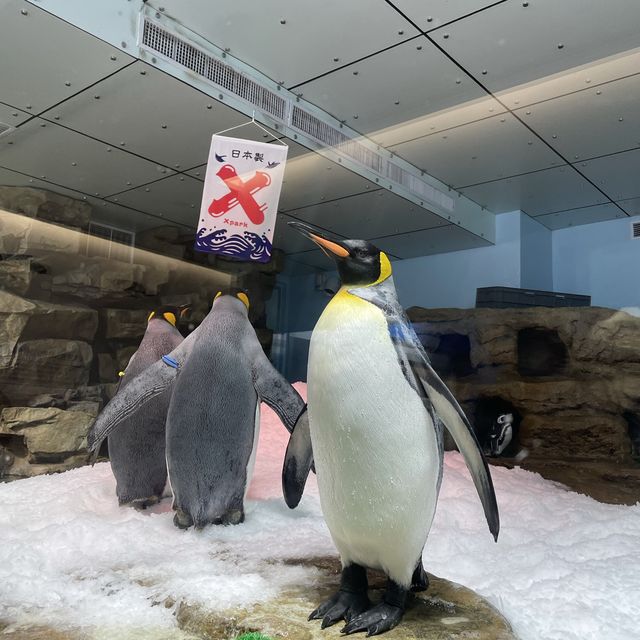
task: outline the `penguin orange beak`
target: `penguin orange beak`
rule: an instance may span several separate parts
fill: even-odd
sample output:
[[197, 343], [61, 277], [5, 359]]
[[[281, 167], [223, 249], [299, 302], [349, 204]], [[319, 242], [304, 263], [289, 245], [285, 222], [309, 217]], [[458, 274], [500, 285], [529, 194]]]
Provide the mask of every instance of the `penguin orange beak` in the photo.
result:
[[292, 221], [287, 224], [303, 235], [311, 240], [321, 248], [328, 257], [337, 258], [347, 258], [350, 254], [348, 250], [339, 241], [330, 239], [320, 233], [314, 228], [302, 223]]

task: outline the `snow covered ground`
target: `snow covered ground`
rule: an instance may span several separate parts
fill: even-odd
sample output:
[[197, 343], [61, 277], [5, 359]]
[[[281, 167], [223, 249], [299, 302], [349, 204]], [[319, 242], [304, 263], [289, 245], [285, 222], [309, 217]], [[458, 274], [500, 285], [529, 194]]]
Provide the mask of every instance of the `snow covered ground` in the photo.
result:
[[[0, 485], [0, 620], [14, 623], [86, 628], [94, 638], [179, 638], [172, 610], [156, 604], [170, 597], [221, 609], [268, 599], [284, 587], [314, 580], [314, 569], [288, 564], [273, 563], [273, 559], [336, 554], [322, 517], [313, 478], [299, 507], [291, 512], [285, 505], [280, 493], [280, 474], [287, 434], [271, 411], [263, 406], [262, 430], [254, 480], [249, 495], [246, 523], [235, 527], [210, 527], [201, 532], [179, 530], [173, 526], [169, 500], [143, 514], [117, 505], [114, 481], [108, 464]], [[475, 491], [459, 453], [446, 454], [446, 468], [437, 514], [424, 557], [428, 571], [466, 585], [485, 596], [507, 617], [522, 640], [631, 640], [640, 637], [640, 507], [610, 506], [567, 491], [531, 472], [492, 468], [503, 524], [498, 544], [492, 542]]]

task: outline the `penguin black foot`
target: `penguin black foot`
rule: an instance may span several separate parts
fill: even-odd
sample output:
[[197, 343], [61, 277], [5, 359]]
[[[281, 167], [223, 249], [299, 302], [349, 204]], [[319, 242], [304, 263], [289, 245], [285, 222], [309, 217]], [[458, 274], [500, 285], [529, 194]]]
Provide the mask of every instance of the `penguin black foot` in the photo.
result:
[[363, 631], [367, 631], [367, 637], [378, 635], [392, 629], [399, 624], [402, 619], [405, 609], [383, 602], [350, 620], [346, 626], [341, 631], [341, 633], [350, 634]]
[[347, 623], [367, 610], [371, 604], [367, 595], [368, 582], [365, 569], [359, 565], [353, 564], [343, 569], [340, 590], [329, 599], [314, 610], [307, 619], [322, 619], [321, 628], [326, 628], [344, 619]]
[[341, 631], [344, 635], [363, 631], [367, 631], [367, 637], [381, 634], [392, 629], [399, 624], [404, 614], [406, 598], [408, 591], [389, 578], [383, 602], [350, 620]]
[[181, 529], [186, 529], [190, 527], [194, 524], [192, 517], [187, 513], [178, 508], [177, 509], [173, 519], [174, 525]]
[[422, 561], [420, 561], [417, 566], [412, 576], [411, 587], [411, 592], [419, 592], [427, 590], [429, 586], [429, 580], [426, 572], [422, 564]]

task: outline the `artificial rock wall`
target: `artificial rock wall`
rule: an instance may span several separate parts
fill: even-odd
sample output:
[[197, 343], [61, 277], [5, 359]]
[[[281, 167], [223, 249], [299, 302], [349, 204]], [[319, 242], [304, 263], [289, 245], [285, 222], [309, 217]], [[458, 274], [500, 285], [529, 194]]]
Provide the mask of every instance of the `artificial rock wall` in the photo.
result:
[[602, 308], [455, 309], [427, 309], [412, 307], [407, 312], [436, 369], [440, 372], [474, 423], [481, 441], [498, 413], [514, 412], [516, 436], [504, 455], [537, 470], [549, 465], [594, 468], [625, 469], [637, 478], [637, 495], [640, 500], [640, 465], [636, 462], [640, 454], [640, 319], [624, 312]]
[[86, 463], [86, 435], [99, 410], [114, 395], [119, 371], [125, 367], [144, 334], [149, 310], [160, 304], [191, 304], [193, 327], [205, 316], [218, 289], [230, 285], [248, 288], [251, 301], [250, 317], [266, 350], [270, 349], [271, 333], [266, 327], [265, 308], [283, 261], [279, 253], [267, 265], [241, 264], [190, 251], [193, 236], [187, 237], [176, 228], [165, 226], [138, 234], [131, 260], [108, 259], [92, 249], [91, 242], [105, 242], [86, 235], [92, 213], [90, 204], [43, 190], [0, 186], [0, 479], [11, 479], [70, 468]]

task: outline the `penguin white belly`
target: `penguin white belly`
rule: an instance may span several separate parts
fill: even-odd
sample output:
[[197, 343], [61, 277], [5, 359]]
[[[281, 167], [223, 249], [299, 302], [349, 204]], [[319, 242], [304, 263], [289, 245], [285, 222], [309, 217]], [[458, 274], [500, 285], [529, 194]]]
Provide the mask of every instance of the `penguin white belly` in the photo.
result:
[[308, 379], [308, 401], [312, 442], [322, 509], [329, 529], [345, 565], [354, 562], [368, 567], [381, 569], [399, 584], [408, 587], [412, 573], [421, 555], [435, 510], [440, 472], [442, 462], [432, 421], [420, 398], [404, 377], [389, 335], [386, 319], [378, 308], [343, 291], [332, 300], [314, 329], [310, 347]]

